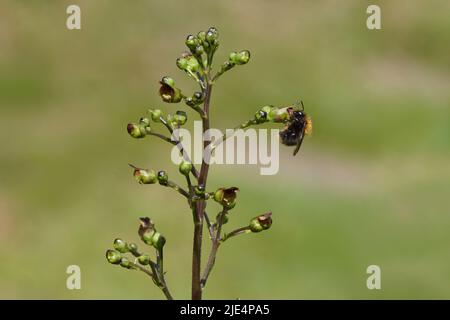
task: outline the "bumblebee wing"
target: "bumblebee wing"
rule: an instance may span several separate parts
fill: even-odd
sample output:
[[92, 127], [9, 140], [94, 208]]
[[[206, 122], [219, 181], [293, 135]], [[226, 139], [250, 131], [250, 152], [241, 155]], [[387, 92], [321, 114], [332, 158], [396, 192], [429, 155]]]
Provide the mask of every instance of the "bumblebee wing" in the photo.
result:
[[301, 146], [304, 136], [304, 128], [301, 132], [299, 137], [297, 143], [296, 147], [293, 153], [293, 156], [295, 156], [298, 152]]

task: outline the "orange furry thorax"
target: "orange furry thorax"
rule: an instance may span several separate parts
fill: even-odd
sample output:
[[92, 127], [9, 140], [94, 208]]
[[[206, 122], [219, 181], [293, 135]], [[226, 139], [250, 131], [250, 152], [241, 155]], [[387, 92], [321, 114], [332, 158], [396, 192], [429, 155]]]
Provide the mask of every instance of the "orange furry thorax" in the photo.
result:
[[311, 117], [307, 116], [306, 118], [305, 125], [305, 131], [304, 131], [306, 135], [310, 135], [312, 132], [312, 121]]

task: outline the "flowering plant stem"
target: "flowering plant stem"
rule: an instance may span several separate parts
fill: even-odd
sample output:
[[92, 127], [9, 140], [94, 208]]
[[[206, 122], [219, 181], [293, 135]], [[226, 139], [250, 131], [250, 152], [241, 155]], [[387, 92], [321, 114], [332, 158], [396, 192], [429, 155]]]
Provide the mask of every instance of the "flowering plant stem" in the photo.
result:
[[[196, 203], [194, 211], [194, 238], [193, 243], [192, 266], [192, 300], [202, 300], [201, 274], [201, 257], [202, 249], [203, 227], [203, 221], [205, 212], [206, 204], [205, 200], [201, 200]], [[205, 98], [203, 108], [204, 116], [202, 119], [203, 134], [210, 128], [209, 117], [209, 108], [212, 88], [212, 84], [209, 83], [208, 72], [205, 77], [208, 82], [205, 92]], [[203, 155], [203, 158], [198, 181], [199, 186], [206, 188], [207, 179], [208, 177], [209, 165]], [[209, 146], [209, 141], [205, 140], [203, 145], [204, 151]]]
[[[228, 221], [230, 212], [236, 205], [238, 187], [222, 187], [213, 192], [206, 192], [211, 151], [232, 135], [227, 132], [212, 145], [208, 136], [210, 127], [210, 112], [211, 96], [214, 84], [224, 73], [238, 65], [247, 64], [251, 54], [246, 50], [230, 53], [229, 58], [215, 75], [212, 75], [212, 63], [215, 52], [219, 45], [217, 29], [212, 27], [206, 32], [202, 31], [196, 36], [187, 36], [186, 44], [190, 51], [177, 59], [177, 66], [197, 82], [201, 90], [189, 96], [184, 94], [176, 87], [173, 79], [166, 76], [162, 78], [159, 93], [165, 103], [179, 103], [183, 101], [199, 115], [202, 121], [203, 145], [201, 166], [199, 172], [191, 161], [176, 130], [187, 122], [186, 112], [178, 111], [172, 115], [166, 115], [159, 109], [149, 109], [150, 117], [142, 117], [138, 123], [128, 123], [127, 130], [132, 137], [137, 139], [152, 136], [177, 146], [180, 156], [179, 172], [186, 178], [186, 189], [170, 178], [165, 170], [158, 171], [141, 168], [131, 165], [135, 179], [141, 184], [145, 185], [158, 183], [162, 186], [171, 188], [186, 199], [192, 212], [194, 226], [192, 252], [192, 269], [191, 296], [193, 300], [202, 300], [202, 294], [214, 266], [220, 245], [232, 237], [251, 232], [257, 233], [270, 228], [272, 223], [271, 212], [259, 215], [250, 220], [249, 225], [238, 228], [228, 233], [223, 232], [224, 226]], [[160, 288], [167, 299], [173, 299], [165, 278], [163, 248], [166, 242], [165, 237], [157, 231], [152, 220], [147, 217], [141, 217], [138, 232], [141, 240], [147, 245], [154, 248], [156, 253], [156, 261], [150, 256], [139, 251], [137, 245], [118, 238], [114, 240], [114, 249], [107, 250], [106, 257], [111, 264], [118, 265], [126, 269], [139, 270], [150, 276], [154, 283]], [[250, 126], [268, 122], [285, 123], [291, 131], [285, 134], [290, 146], [298, 130], [305, 128], [303, 114], [292, 107], [279, 108], [271, 106], [263, 106], [253, 118], [244, 122], [234, 129], [244, 129]], [[202, 274], [202, 251], [204, 223], [205, 223], [212, 243], [206, 264]], [[216, 217], [215, 222], [211, 220], [206, 211], [207, 201], [211, 199], [220, 204], [222, 208]], [[170, 132], [170, 137], [154, 131], [150, 125], [152, 121], [163, 125]], [[133, 256], [131, 260], [125, 256], [128, 254]]]

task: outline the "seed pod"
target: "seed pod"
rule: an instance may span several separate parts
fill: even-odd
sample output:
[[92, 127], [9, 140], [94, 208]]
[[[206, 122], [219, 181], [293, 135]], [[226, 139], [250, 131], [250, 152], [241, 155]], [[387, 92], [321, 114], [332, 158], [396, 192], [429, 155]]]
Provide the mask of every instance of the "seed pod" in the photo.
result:
[[121, 262], [122, 256], [120, 253], [114, 250], [107, 250], [106, 253], [106, 258], [109, 263], [114, 264], [118, 264]]

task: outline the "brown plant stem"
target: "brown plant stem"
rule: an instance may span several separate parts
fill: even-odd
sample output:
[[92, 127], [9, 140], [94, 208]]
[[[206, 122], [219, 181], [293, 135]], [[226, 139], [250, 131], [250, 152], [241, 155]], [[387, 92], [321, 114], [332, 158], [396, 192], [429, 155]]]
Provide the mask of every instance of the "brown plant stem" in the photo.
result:
[[[204, 199], [197, 201], [194, 207], [194, 231], [193, 248], [192, 271], [192, 300], [202, 300], [201, 274], [201, 256], [203, 232], [203, 222], [206, 203]], [[205, 97], [203, 109], [205, 116], [202, 120], [202, 130], [204, 134], [210, 127], [209, 118], [209, 109], [212, 86], [209, 82], [208, 73], [206, 73], [206, 79], [208, 83], [205, 90]], [[206, 162], [204, 156], [203, 157], [202, 163], [198, 180], [198, 185], [206, 188], [206, 184], [209, 170], [209, 158]], [[206, 139], [204, 139], [203, 150], [203, 156], [205, 154], [205, 150], [208, 146], [210, 142]]]

